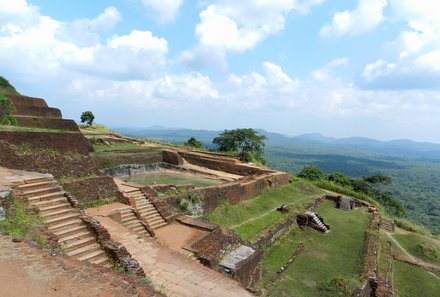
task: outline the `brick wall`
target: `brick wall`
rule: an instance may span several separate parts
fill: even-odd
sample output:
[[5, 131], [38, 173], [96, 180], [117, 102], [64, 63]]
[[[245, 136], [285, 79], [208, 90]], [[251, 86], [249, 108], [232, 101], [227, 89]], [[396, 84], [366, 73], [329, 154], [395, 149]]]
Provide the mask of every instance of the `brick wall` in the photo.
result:
[[7, 96], [11, 101], [15, 107], [22, 106], [32, 106], [44, 108], [47, 108], [48, 106], [44, 99], [31, 97], [18, 95], [7, 95]]
[[66, 182], [62, 183], [64, 189], [74, 195], [79, 202], [88, 203], [96, 201], [100, 199], [108, 199], [112, 201], [117, 200], [118, 194], [118, 189], [112, 178], [107, 176], [101, 176], [97, 177], [93, 177], [70, 182]]
[[72, 120], [68, 120], [53, 118], [30, 117], [19, 116], [15, 116], [17, 120], [17, 125], [24, 127], [30, 127], [50, 129], [56, 129], [72, 131], [79, 131], [77, 124]]
[[80, 133], [63, 133], [41, 132], [4, 131], [0, 131], [0, 139], [15, 145], [21, 146], [26, 144], [32, 148], [39, 148], [54, 149], [60, 153], [71, 152], [87, 155], [93, 149], [85, 137]]

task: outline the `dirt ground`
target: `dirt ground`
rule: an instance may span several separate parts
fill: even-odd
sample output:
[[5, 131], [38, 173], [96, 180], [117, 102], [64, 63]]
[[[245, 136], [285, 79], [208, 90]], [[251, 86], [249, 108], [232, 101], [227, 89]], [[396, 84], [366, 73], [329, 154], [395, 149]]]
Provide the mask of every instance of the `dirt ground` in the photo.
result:
[[175, 222], [161, 228], [155, 231], [156, 235], [160, 242], [167, 246], [169, 248], [182, 253], [188, 254], [188, 250], [182, 248], [190, 245], [208, 233], [208, 232], [197, 228], [191, 227], [181, 224]]

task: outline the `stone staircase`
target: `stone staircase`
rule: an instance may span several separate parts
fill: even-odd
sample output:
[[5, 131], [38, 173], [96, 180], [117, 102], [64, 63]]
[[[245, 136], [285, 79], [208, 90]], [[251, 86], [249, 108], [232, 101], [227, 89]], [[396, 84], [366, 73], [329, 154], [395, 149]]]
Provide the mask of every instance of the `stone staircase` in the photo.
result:
[[322, 230], [326, 233], [330, 232], [329, 231], [329, 230], [323, 223], [319, 218], [314, 212], [307, 211], [306, 213], [309, 217], [310, 215], [314, 221], [321, 229]]
[[135, 201], [137, 211], [138, 211], [143, 219], [145, 219], [149, 226], [153, 229], [157, 229], [168, 224], [143, 192], [138, 188], [133, 188], [125, 191], [125, 195], [134, 199]]
[[121, 223], [126, 227], [136, 234], [141, 237], [151, 237], [151, 235], [145, 228], [130, 208], [125, 208], [121, 210]]
[[38, 209], [45, 225], [49, 231], [57, 236], [58, 242], [65, 252], [67, 256], [74, 257], [82, 261], [86, 261], [107, 267], [111, 267], [109, 260], [105, 253], [97, 242], [95, 238], [81, 219], [79, 211], [71, 206], [68, 202], [62, 187], [53, 177], [49, 176], [36, 177], [25, 179], [25, 184], [15, 186], [17, 194], [28, 201], [29, 205]]

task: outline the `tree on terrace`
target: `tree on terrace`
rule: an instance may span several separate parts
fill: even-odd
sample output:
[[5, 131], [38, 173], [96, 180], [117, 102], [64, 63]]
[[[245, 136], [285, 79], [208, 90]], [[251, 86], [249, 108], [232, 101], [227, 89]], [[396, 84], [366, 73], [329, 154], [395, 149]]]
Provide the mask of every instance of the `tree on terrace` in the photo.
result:
[[230, 152], [238, 152], [239, 154], [240, 160], [247, 162], [252, 161], [260, 162], [265, 165], [265, 161], [262, 156], [264, 152], [265, 143], [263, 142], [268, 138], [264, 135], [259, 135], [259, 133], [253, 129], [249, 128], [244, 129], [224, 130], [218, 137], [214, 138], [213, 143], [217, 145], [219, 151]]
[[188, 139], [184, 144], [186, 146], [188, 146], [196, 148], [200, 148], [202, 147], [202, 143], [194, 137], [192, 137]]
[[95, 117], [91, 111], [86, 111], [81, 114], [81, 118], [80, 118], [82, 123], [87, 123], [85, 124], [89, 127], [93, 125], [93, 120], [94, 122]]

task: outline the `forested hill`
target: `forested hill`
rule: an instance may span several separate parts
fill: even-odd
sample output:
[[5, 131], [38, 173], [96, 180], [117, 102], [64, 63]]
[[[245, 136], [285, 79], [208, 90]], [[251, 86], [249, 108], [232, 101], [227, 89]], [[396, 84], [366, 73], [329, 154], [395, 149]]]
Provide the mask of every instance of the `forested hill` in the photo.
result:
[[[335, 139], [316, 134], [310, 134], [294, 137], [287, 137], [283, 135], [259, 130], [259, 132], [267, 136], [265, 157], [270, 167], [296, 174], [306, 165], [315, 165], [327, 172], [337, 171], [353, 177], [357, 177], [376, 174], [382, 174], [392, 177], [393, 181], [389, 189], [397, 199], [402, 202], [407, 211], [408, 218], [425, 226], [435, 233], [440, 233], [440, 144], [420, 143], [406, 140], [386, 141], [380, 141], [364, 138]], [[155, 128], [153, 129], [130, 129], [126, 128], [114, 129], [123, 134], [132, 136], [153, 138], [181, 145], [191, 137], [195, 137], [202, 142], [205, 147], [213, 149], [212, 141], [221, 131]]]

